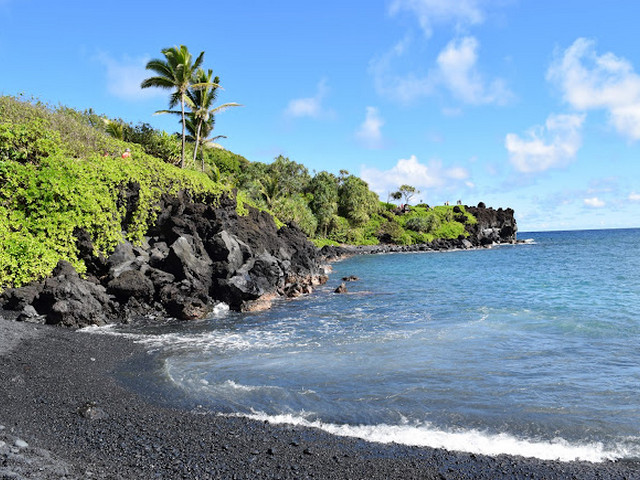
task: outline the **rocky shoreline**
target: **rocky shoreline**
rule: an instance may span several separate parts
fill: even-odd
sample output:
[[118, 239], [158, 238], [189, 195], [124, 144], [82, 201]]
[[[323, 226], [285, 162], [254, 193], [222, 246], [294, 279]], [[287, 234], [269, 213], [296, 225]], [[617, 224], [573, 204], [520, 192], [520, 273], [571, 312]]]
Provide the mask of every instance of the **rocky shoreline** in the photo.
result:
[[140, 372], [130, 382], [138, 382], [158, 367], [153, 357], [130, 339], [107, 335], [98, 335], [47, 326], [10, 321], [11, 312], [3, 312], [0, 321], [0, 406], [0, 478], [25, 479], [129, 479], [133, 478], [278, 479], [483, 479], [629, 479], [640, 478], [640, 462], [566, 463], [507, 456], [490, 457], [435, 449], [373, 443], [351, 438], [336, 437], [316, 429], [268, 424], [247, 419], [221, 416], [207, 412], [196, 406], [179, 408], [159, 391], [140, 396], [124, 386], [116, 374], [124, 363], [128, 370]]

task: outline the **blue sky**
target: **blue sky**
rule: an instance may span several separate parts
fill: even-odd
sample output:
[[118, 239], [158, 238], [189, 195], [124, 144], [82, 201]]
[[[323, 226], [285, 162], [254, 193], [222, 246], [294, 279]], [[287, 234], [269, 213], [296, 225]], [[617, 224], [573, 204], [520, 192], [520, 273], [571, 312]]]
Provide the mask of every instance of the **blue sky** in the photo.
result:
[[179, 128], [174, 117], [151, 115], [168, 105], [165, 91], [138, 88], [145, 75], [144, 65], [165, 47], [183, 44], [196, 54], [205, 50], [205, 65], [219, 75], [224, 89], [218, 100], [245, 105], [218, 115], [215, 134], [227, 136], [223, 146], [254, 161], [270, 162], [280, 153], [317, 171], [345, 169], [363, 177], [382, 198], [405, 182], [421, 189], [419, 199], [434, 206], [446, 201], [514, 208], [521, 231], [593, 228], [640, 227], [640, 52], [637, 29], [640, 2], [629, 0], [614, 1], [435, 0], [211, 1], [182, 6], [168, 1], [55, 2], [39, 0], [0, 0], [0, 94], [24, 95], [121, 118], [131, 123], [146, 122], [173, 133]]

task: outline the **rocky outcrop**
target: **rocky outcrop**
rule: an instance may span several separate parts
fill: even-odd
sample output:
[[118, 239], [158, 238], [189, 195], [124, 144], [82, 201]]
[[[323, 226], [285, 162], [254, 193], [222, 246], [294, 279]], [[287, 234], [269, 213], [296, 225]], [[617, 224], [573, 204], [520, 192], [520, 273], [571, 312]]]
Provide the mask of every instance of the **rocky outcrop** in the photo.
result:
[[510, 208], [504, 209], [500, 208], [496, 210], [492, 208], [487, 208], [482, 202], [476, 207], [465, 207], [467, 212], [473, 215], [477, 220], [477, 224], [471, 225], [467, 225], [466, 230], [470, 234], [469, 239], [474, 246], [485, 246], [493, 244], [515, 243], [517, 240], [517, 224], [514, 215], [514, 210]]
[[[194, 202], [185, 192], [175, 196], [166, 196], [162, 198], [161, 213], [141, 244], [121, 243], [109, 257], [96, 256], [89, 235], [80, 229], [75, 232], [80, 255], [87, 268], [86, 278], [81, 278], [69, 263], [60, 261], [50, 279], [17, 289], [6, 289], [0, 297], [2, 308], [21, 311], [19, 319], [75, 327], [120, 321], [141, 315], [159, 315], [187, 319], [201, 318], [207, 315], [218, 302], [226, 302], [232, 309], [243, 311], [268, 308], [272, 300], [281, 296], [291, 297], [311, 292], [314, 286], [324, 283], [327, 277], [320, 265], [319, 252], [294, 224], [278, 228], [271, 216], [250, 207], [247, 215], [238, 216], [233, 196], [225, 196], [218, 201]], [[130, 208], [137, 199], [135, 186], [130, 186], [131, 193], [122, 193]]]
[[72, 265], [65, 261], [60, 261], [54, 270], [53, 276], [45, 281], [41, 293], [33, 300], [33, 306], [39, 314], [44, 315], [47, 323], [73, 327], [92, 324], [103, 325], [109, 322], [115, 312], [115, 304], [109, 296], [103, 286], [88, 280], [81, 279]]

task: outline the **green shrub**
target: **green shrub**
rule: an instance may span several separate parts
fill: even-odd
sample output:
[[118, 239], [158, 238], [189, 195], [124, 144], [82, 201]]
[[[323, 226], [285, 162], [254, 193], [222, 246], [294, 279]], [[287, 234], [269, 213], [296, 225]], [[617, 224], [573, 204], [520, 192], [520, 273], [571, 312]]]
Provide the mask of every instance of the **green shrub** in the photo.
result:
[[20, 124], [6, 123], [0, 124], [0, 160], [11, 160], [23, 163], [37, 163], [42, 159], [52, 155], [56, 155], [62, 151], [62, 144], [59, 133], [49, 130], [47, 123], [41, 119], [36, 119]]
[[423, 233], [434, 233], [441, 225], [440, 218], [435, 213], [430, 213], [424, 216], [418, 216], [408, 219], [405, 224], [405, 228], [416, 232]]
[[310, 239], [315, 246], [320, 249], [321, 248], [327, 245], [337, 246], [341, 245], [338, 242], [324, 238], [314, 238]]
[[236, 176], [242, 172], [242, 170], [248, 166], [250, 162], [242, 156], [224, 149], [216, 148], [208, 148], [205, 157], [207, 163], [216, 165], [222, 175], [231, 176]]
[[405, 230], [401, 226], [401, 225], [394, 221], [387, 221], [383, 222], [376, 233], [377, 238], [382, 242], [387, 243], [392, 243], [396, 244], [401, 241], [404, 241]]
[[464, 225], [458, 222], [451, 221], [453, 222], [443, 223], [435, 232], [435, 238], [453, 239], [458, 238], [460, 235], [465, 236], [469, 236], [465, 229]]
[[278, 219], [286, 223], [293, 222], [308, 236], [313, 236], [317, 227], [317, 221], [310, 208], [305, 198], [301, 195], [294, 195], [287, 197], [280, 197], [273, 202], [272, 211]]
[[74, 233], [75, 228], [85, 229], [91, 236], [97, 249], [107, 255], [122, 239], [122, 227], [126, 206], [119, 202], [119, 194], [124, 185], [139, 184], [139, 200], [127, 228], [127, 238], [135, 242], [140, 241], [157, 216], [160, 197], [164, 193], [174, 194], [181, 190], [189, 191], [197, 199], [214, 200], [222, 191], [220, 186], [201, 174], [172, 167], [157, 159], [140, 153], [129, 159], [104, 158], [96, 155], [83, 161], [57, 156], [42, 159], [39, 165], [18, 163], [13, 161], [0, 161], [0, 230], [3, 234], [0, 239], [0, 286], [15, 286], [47, 276], [60, 258], [70, 262], [81, 272], [84, 268], [78, 259]]

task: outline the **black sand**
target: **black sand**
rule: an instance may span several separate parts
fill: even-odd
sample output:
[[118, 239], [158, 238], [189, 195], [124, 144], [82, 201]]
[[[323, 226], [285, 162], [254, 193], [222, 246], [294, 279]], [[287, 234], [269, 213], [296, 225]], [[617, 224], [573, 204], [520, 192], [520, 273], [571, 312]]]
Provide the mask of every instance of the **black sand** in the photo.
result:
[[[229, 418], [207, 413], [197, 408], [175, 408], [158, 395], [161, 390], [149, 390], [147, 380], [152, 358], [141, 347], [124, 338], [82, 333], [0, 319], [0, 479], [26, 478], [31, 479], [271, 479], [397, 479], [519, 478], [550, 479], [640, 479], [640, 462], [570, 463], [542, 461], [508, 456], [490, 457], [432, 449], [370, 443], [360, 440], [336, 437], [314, 429], [271, 425], [239, 418]], [[140, 375], [127, 379], [127, 385], [139, 384], [137, 389], [128, 388], [114, 374], [122, 365], [130, 362], [140, 367]], [[142, 388], [148, 390], [146, 395], [134, 393]]]

